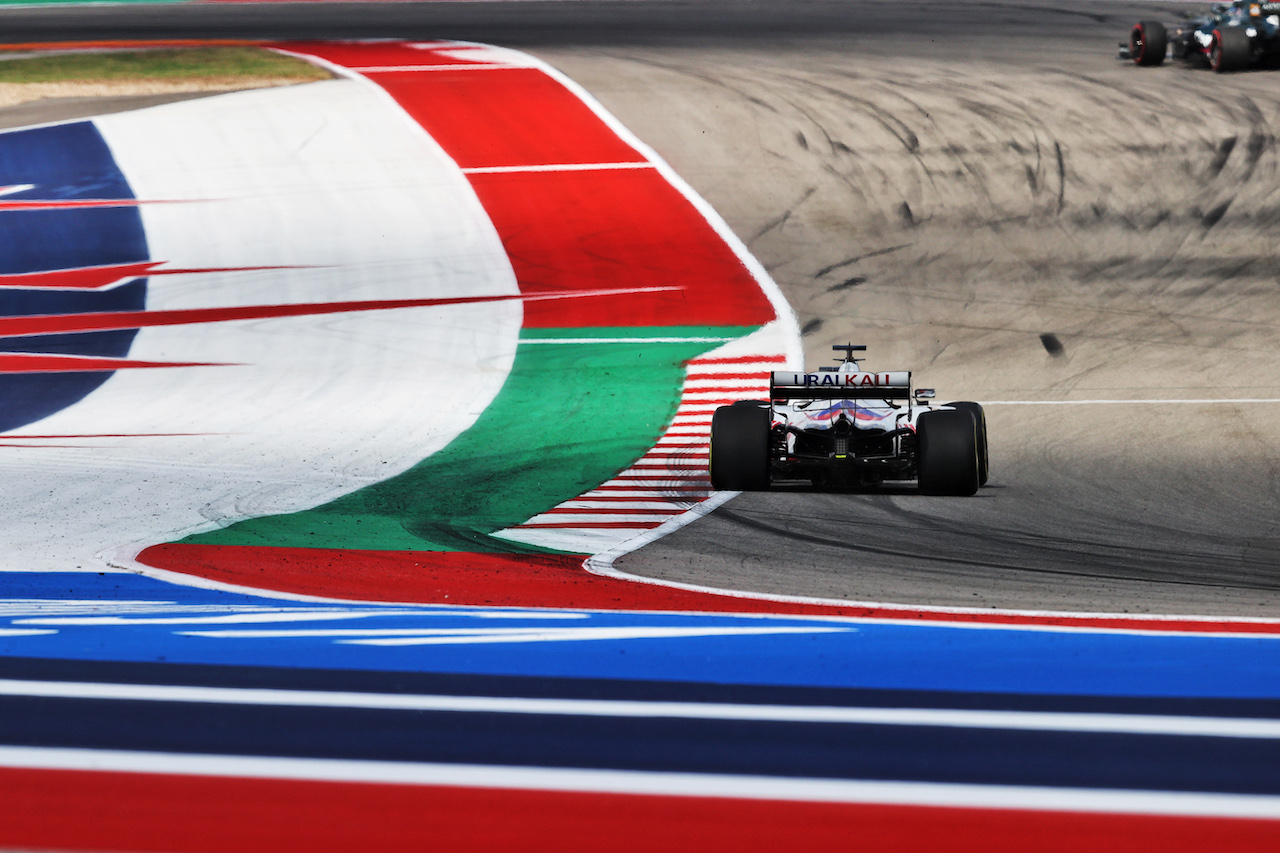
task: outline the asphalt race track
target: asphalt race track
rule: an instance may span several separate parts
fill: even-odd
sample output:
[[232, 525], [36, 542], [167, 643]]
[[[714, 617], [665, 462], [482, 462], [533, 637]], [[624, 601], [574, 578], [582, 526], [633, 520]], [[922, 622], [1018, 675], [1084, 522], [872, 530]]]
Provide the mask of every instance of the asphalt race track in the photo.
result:
[[775, 278], [799, 316], [809, 364], [823, 363], [832, 343], [866, 342], [870, 368], [909, 368], [941, 398], [990, 402], [992, 482], [973, 499], [923, 498], [897, 487], [856, 494], [789, 492], [740, 496], [709, 517], [618, 561], [624, 572], [716, 587], [866, 601], [1065, 610], [1274, 616], [1280, 613], [1280, 524], [1276, 518], [1280, 402], [1277, 395], [1275, 275], [1280, 259], [1274, 238], [1277, 106], [1273, 74], [1219, 75], [1178, 66], [1141, 70], [1114, 60], [1114, 44], [1137, 17], [1176, 19], [1181, 4], [923, 3], [905, 13], [893, 3], [781, 2], [257, 5], [3, 10], [4, 38], [11, 42], [87, 38], [442, 36], [519, 46], [550, 62], [593, 93], [717, 209]]
[[[743, 495], [705, 520], [617, 562], [621, 571], [712, 586], [858, 600], [1043, 609], [1275, 615], [1280, 569], [1276, 521], [1277, 376], [1274, 361], [1277, 96], [1272, 74], [1222, 76], [1180, 66], [1141, 70], [1113, 60], [1111, 50], [1137, 12], [1119, 5], [1076, 3], [1072, 14], [1022, 5], [1010, 23], [921, 34], [914, 14], [899, 32], [818, 40], [777, 51], [727, 44], [698, 49], [542, 50], [648, 139], [725, 216], [779, 283], [800, 318], [809, 364], [829, 360], [831, 343], [866, 342], [871, 368], [910, 368], [942, 398], [989, 401], [993, 480], [975, 499], [936, 499], [888, 488], [857, 495], [794, 493]], [[1127, 400], [1210, 400], [1271, 399], [1272, 403], [1122, 403]], [[969, 13], [985, 19], [1000, 13], [986, 5]], [[994, 402], [1058, 401], [1067, 405], [1013, 405]]]

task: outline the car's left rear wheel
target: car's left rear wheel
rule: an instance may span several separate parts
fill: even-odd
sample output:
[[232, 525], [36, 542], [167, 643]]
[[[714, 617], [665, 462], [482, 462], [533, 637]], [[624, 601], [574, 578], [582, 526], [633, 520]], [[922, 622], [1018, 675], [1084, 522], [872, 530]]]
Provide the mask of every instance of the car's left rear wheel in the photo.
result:
[[1156, 21], [1143, 21], [1136, 24], [1131, 31], [1129, 46], [1130, 55], [1135, 63], [1140, 66], [1158, 66], [1164, 62], [1167, 49], [1167, 33], [1163, 24]]
[[764, 490], [770, 486], [769, 465], [770, 409], [766, 406], [742, 404], [717, 408], [712, 418], [710, 456], [710, 478], [713, 489], [741, 491]]
[[918, 486], [922, 493], [932, 495], [974, 495], [979, 487], [979, 478], [977, 425], [972, 412], [961, 410], [928, 411], [920, 417], [917, 424], [917, 450]]

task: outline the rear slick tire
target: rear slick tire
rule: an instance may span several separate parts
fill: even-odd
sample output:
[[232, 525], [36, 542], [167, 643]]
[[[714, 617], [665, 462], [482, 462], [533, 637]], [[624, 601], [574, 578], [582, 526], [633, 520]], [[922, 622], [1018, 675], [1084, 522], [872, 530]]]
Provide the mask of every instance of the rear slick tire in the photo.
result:
[[1242, 27], [1226, 27], [1214, 31], [1209, 57], [1210, 65], [1214, 71], [1220, 73], [1236, 71], [1246, 68], [1252, 59], [1252, 42]]
[[1158, 66], [1164, 62], [1167, 49], [1167, 33], [1163, 24], [1156, 21], [1143, 21], [1136, 24], [1131, 31], [1129, 43], [1130, 55], [1136, 65], [1143, 66]]
[[768, 406], [737, 404], [717, 408], [712, 418], [709, 465], [712, 488], [716, 490], [748, 491], [765, 490], [769, 488], [769, 445], [771, 412]]
[[963, 402], [952, 402], [945, 405], [958, 410], [969, 411], [974, 417], [977, 430], [978, 461], [979, 471], [979, 486], [985, 486], [989, 478], [989, 460], [987, 430], [985, 413], [981, 405], [975, 402], [961, 401]]
[[917, 465], [918, 485], [921, 493], [931, 495], [969, 496], [975, 494], [979, 487], [979, 462], [977, 424], [972, 412], [963, 410], [932, 411], [921, 415], [917, 424]]

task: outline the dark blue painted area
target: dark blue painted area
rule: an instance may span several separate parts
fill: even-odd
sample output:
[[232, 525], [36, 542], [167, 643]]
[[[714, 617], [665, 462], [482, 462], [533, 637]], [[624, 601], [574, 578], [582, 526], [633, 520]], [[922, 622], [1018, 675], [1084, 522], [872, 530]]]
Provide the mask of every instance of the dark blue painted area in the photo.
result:
[[[891, 624], [796, 618], [310, 603], [180, 586], [131, 574], [9, 573], [0, 596], [0, 679], [258, 687], [305, 690], [869, 707], [962, 708], [1280, 719], [1280, 638], [1191, 637]], [[563, 714], [417, 711], [0, 695], [0, 745], [758, 775], [790, 777], [1280, 795], [1280, 741], [1270, 738], [1183, 736], [962, 727], [645, 717], [615, 718]], [[428, 638], [449, 640], [435, 645], [353, 646], [353, 638]], [[696, 636], [697, 631], [765, 628], [798, 632]], [[659, 634], [669, 628], [696, 633], [679, 637], [599, 635], [599, 631]], [[226, 631], [266, 632], [265, 636], [224, 637]]]
[[1280, 699], [1102, 696], [1075, 694], [976, 693], [956, 691], [787, 686], [686, 681], [625, 680], [614, 678], [578, 678], [424, 672], [258, 666], [0, 657], [0, 679], [88, 682], [120, 684], [198, 686], [402, 694], [651, 701], [761, 705], [988, 710], [1280, 719]]
[[550, 714], [387, 710], [0, 696], [0, 744], [45, 747], [528, 766], [960, 783], [1261, 794], [1280, 794], [1280, 742], [1271, 739], [1015, 730], [961, 727]]
[[[43, 210], [0, 210], [0, 275], [146, 261], [150, 258], [141, 219], [137, 207]], [[88, 121], [0, 133], [0, 186], [34, 184], [33, 189], [4, 196], [4, 200], [134, 199], [134, 194], [95, 126]], [[0, 375], [0, 432], [35, 422], [82, 399], [108, 379], [109, 373]], [[0, 289], [0, 316], [139, 310], [145, 307], [146, 279], [139, 279], [103, 292], [81, 292]], [[136, 331], [121, 331], [0, 339], [0, 351], [74, 354], [120, 357], [127, 355]]]
[[[212, 624], [193, 621], [219, 614], [206, 608], [232, 605], [311, 610], [326, 607], [170, 585], [134, 575], [6, 574], [6, 598], [101, 600], [100, 613], [130, 620], [125, 624], [82, 625], [32, 622], [16, 603], [8, 603], [0, 629], [57, 631], [35, 636], [0, 636], [0, 655], [17, 657], [361, 670], [368, 671], [754, 685], [901, 691], [948, 691], [963, 693], [1274, 700], [1280, 697], [1280, 638], [1188, 637], [860, 623], [809, 619], [594, 612], [567, 621], [538, 611], [522, 611], [519, 619], [484, 618], [491, 611], [459, 608], [392, 608], [374, 605], [337, 606], [342, 611], [376, 614], [359, 620], [334, 621], [317, 612], [313, 621]], [[469, 643], [399, 646], [350, 645], [335, 637], [291, 636], [244, 638], [192, 636], [184, 632], [221, 629], [326, 630], [357, 626], [409, 634], [424, 630], [539, 628], [543, 630], [783, 627], [803, 632], [744, 635]], [[146, 624], [112, 600], [167, 602], [161, 624]], [[833, 627], [834, 633], [808, 632]]]

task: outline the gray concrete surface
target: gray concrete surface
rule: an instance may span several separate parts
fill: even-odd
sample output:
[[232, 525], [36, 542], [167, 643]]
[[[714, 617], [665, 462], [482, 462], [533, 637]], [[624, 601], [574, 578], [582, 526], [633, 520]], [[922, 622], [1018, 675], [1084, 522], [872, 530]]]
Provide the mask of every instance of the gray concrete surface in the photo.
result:
[[[1276, 326], [1280, 316], [1276, 132], [1280, 121], [1280, 72], [1222, 76], [1187, 68], [1138, 69], [1114, 60], [1114, 46], [1137, 16], [1172, 19], [1185, 5], [1093, 2], [888, 3], [857, 0], [764, 0], [753, 2], [629, 2], [147, 8], [0, 11], [3, 38], [386, 35], [469, 38], [529, 48], [587, 87], [710, 201], [769, 269], [800, 316], [810, 363], [823, 363], [833, 342], [866, 342], [872, 367], [912, 369], [944, 398], [982, 401], [1280, 397]], [[990, 406], [992, 481], [974, 498], [923, 498], [902, 487], [848, 494], [789, 491], [741, 496], [708, 518], [618, 561], [624, 572], [727, 588], [912, 604], [1280, 616], [1279, 404]]]
[[9, 129], [45, 123], [58, 122], [128, 111], [169, 103], [209, 96], [204, 92], [185, 92], [156, 95], [127, 95], [103, 97], [78, 97], [44, 98], [11, 106], [0, 108], [0, 128]]

